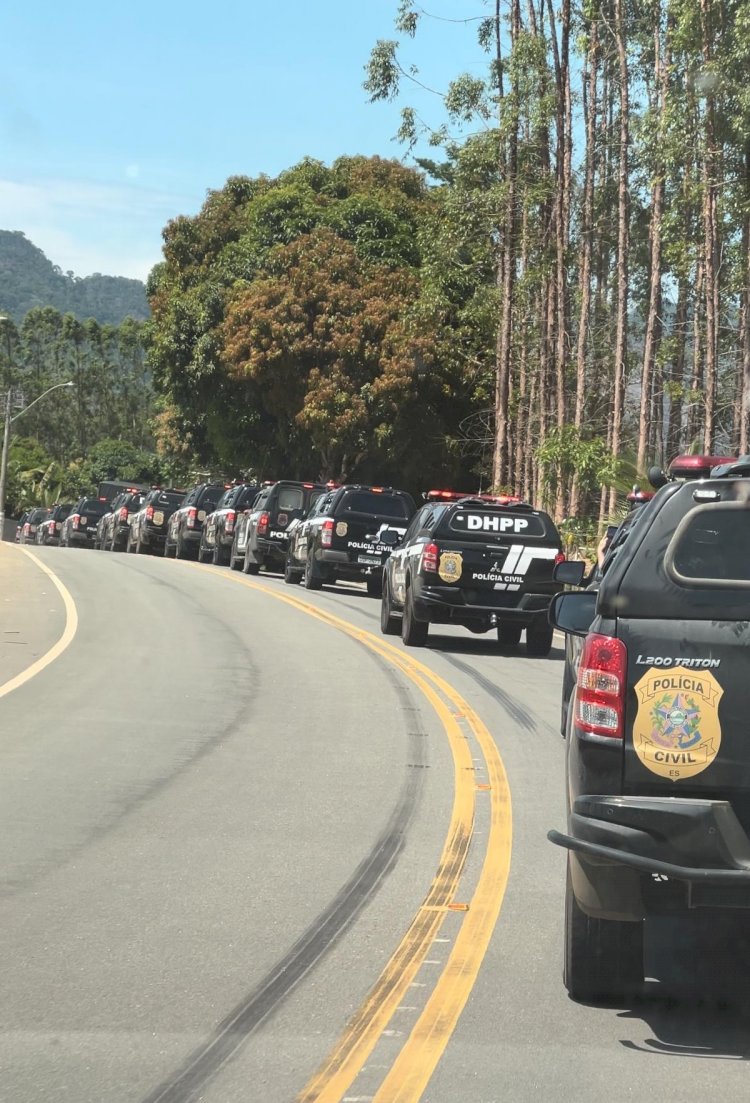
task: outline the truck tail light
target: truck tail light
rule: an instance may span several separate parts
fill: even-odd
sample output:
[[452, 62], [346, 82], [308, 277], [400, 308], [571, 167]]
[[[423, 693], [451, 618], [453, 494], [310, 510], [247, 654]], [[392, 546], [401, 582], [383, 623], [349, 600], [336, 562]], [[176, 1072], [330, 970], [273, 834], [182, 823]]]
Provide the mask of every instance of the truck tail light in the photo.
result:
[[196, 524], [197, 514], [197, 509], [192, 507], [187, 510], [186, 525], [187, 528], [194, 528]]
[[74, 514], [72, 518], [72, 527], [75, 531], [79, 528], [80, 520], [80, 514]]
[[236, 512], [233, 510], [229, 510], [226, 515], [225, 526], [225, 531], [227, 534], [232, 533], [235, 525], [236, 517]]
[[591, 632], [585, 639], [578, 672], [575, 705], [575, 729], [582, 733], [617, 739], [624, 738], [624, 721], [627, 666], [627, 649], [619, 639]]
[[327, 519], [323, 524], [321, 534], [321, 545], [325, 548], [330, 548], [332, 544], [335, 524], [332, 519]]
[[25, 522], [23, 527], [23, 531], [24, 535], [29, 535], [31, 530], [31, 525], [27, 522]]
[[559, 551], [555, 557], [554, 562], [554, 567], [566, 560], [565, 552]]
[[146, 510], [145, 516], [147, 521], [153, 521], [154, 513], [154, 509], [153, 505], [149, 505]]
[[438, 569], [438, 562], [440, 553], [439, 546], [434, 543], [430, 543], [425, 545], [422, 551], [421, 562], [421, 570], [425, 573], [436, 573]]
[[269, 513], [264, 511], [261, 514], [258, 520], [257, 529], [257, 535], [264, 536], [267, 534], [270, 518]]

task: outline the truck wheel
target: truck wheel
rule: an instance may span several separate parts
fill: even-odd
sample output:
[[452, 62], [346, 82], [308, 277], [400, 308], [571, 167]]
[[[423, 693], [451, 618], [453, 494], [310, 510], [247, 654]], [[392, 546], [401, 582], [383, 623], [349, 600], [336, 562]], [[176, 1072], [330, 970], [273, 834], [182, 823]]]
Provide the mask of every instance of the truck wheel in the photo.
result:
[[184, 542], [180, 533], [178, 533], [175, 543], [175, 559], [186, 559], [190, 558], [189, 552]]
[[543, 617], [538, 617], [526, 628], [526, 646], [527, 654], [534, 657], [544, 657], [548, 656], [552, 646], [554, 628]]
[[260, 564], [249, 559], [249, 548], [245, 554], [243, 568], [244, 573], [254, 576], [258, 575], [260, 571]]
[[305, 589], [310, 590], [318, 590], [322, 589], [323, 582], [321, 578], [315, 573], [314, 562], [312, 554], [308, 554], [305, 565], [303, 580]]
[[148, 549], [143, 543], [139, 532], [138, 536], [135, 543], [134, 550], [135, 554], [145, 554]]
[[202, 564], [206, 562], [207, 558], [207, 550], [201, 542], [198, 547], [197, 557], [197, 561]]
[[401, 627], [399, 617], [393, 616], [390, 591], [387, 576], [383, 580], [381, 602], [381, 615], [380, 620], [381, 632], [386, 635], [398, 635]]
[[421, 622], [416, 620], [414, 614], [414, 606], [411, 589], [407, 588], [406, 596], [401, 624], [401, 632], [402, 640], [406, 646], [423, 646], [427, 639], [429, 626], [428, 622]]
[[564, 967], [563, 976], [564, 984], [573, 999], [587, 1001], [605, 1001], [635, 995], [642, 986], [644, 978], [643, 957], [643, 923], [596, 919], [585, 914], [576, 903], [568, 870], [566, 889]]
[[212, 564], [216, 566], [226, 566], [229, 561], [225, 551], [221, 545], [218, 538], [215, 543], [213, 553], [211, 559]]
[[511, 623], [502, 623], [497, 625], [497, 634], [500, 645], [506, 647], [512, 647], [519, 644], [522, 632], [522, 627]]
[[382, 577], [379, 575], [368, 575], [366, 581], [367, 595], [373, 597], [381, 597], [382, 593]]
[[292, 566], [288, 560], [286, 561], [284, 573], [284, 582], [289, 585], [298, 585], [302, 576], [302, 572]]

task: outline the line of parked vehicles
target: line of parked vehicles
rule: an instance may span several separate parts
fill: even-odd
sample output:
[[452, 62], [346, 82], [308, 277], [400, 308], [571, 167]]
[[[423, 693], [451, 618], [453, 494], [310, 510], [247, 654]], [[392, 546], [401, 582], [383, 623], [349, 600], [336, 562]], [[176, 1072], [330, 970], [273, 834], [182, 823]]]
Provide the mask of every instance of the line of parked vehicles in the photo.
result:
[[254, 576], [262, 570], [282, 573], [285, 583], [313, 590], [342, 581], [363, 582], [370, 596], [381, 599], [381, 628], [384, 634], [400, 633], [408, 647], [426, 643], [430, 623], [460, 625], [477, 634], [496, 630], [501, 645], [516, 646], [525, 630], [527, 653], [545, 657], [552, 647], [552, 631], [546, 616], [551, 597], [561, 588], [553, 578], [554, 564], [564, 558], [560, 535], [550, 516], [515, 498], [440, 490], [427, 492], [419, 509], [409, 492], [391, 487], [282, 479], [264, 484], [201, 482], [188, 490], [101, 483], [98, 495], [84, 495], [75, 503], [31, 510], [19, 520], [17, 539], [21, 542], [157, 555], [226, 565]]
[[430, 624], [453, 623], [478, 633], [496, 629], [500, 645], [514, 647], [525, 630], [527, 654], [543, 657], [551, 648], [553, 625], [566, 634], [561, 721], [566, 742], [567, 831], [549, 831], [549, 840], [567, 851], [563, 977], [571, 996], [587, 1001], [631, 999], [645, 986], [644, 951], [653, 917], [670, 917], [681, 925], [695, 912], [738, 922], [738, 963], [750, 904], [750, 744], [747, 738], [747, 661], [750, 633], [750, 457], [687, 456], [673, 461], [668, 476], [656, 470], [649, 475], [656, 492], [633, 492], [628, 516], [604, 536], [595, 566], [565, 559], [557, 529], [547, 514], [515, 498], [433, 490], [419, 508], [407, 492], [391, 488], [282, 480], [264, 485], [202, 483], [187, 491], [123, 486], [116, 496], [83, 497], [74, 505], [32, 511], [19, 525], [19, 540], [200, 559], [255, 575], [262, 570], [282, 572], [285, 582], [315, 589], [342, 579], [360, 580], [381, 602], [381, 631], [400, 634], [408, 647], [425, 644]]

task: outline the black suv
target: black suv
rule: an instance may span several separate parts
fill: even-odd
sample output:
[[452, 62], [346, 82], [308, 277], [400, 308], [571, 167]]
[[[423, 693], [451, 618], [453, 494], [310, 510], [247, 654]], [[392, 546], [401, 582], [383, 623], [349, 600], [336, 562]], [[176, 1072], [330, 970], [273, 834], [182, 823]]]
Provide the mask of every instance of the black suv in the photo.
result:
[[139, 511], [144, 499], [144, 493], [136, 489], [131, 488], [115, 496], [109, 510], [102, 520], [99, 538], [102, 550], [119, 551], [124, 551], [128, 545], [131, 520]]
[[38, 526], [44, 522], [48, 517], [51, 509], [43, 507], [38, 507], [28, 512], [23, 521], [20, 527], [20, 534], [19, 541], [21, 544], [36, 543], [36, 535]]
[[583, 639], [574, 694], [567, 719], [568, 834], [551, 831], [550, 840], [568, 849], [565, 925], [564, 981], [571, 995], [580, 999], [614, 998], [636, 991], [643, 981], [644, 919], [657, 915], [687, 916], [692, 909], [750, 909], [750, 745], [747, 738], [747, 656], [750, 643], [750, 460], [749, 456], [698, 482], [670, 483], [659, 490], [604, 573], [598, 589], [560, 594], [554, 599], [549, 616], [556, 626]]
[[37, 526], [36, 542], [41, 545], [58, 545], [59, 537], [63, 522], [72, 510], [72, 504], [58, 504], [53, 506], [48, 517]]
[[147, 492], [138, 511], [130, 515], [126, 551], [141, 554], [152, 552], [163, 552], [169, 520], [174, 512], [181, 504], [185, 496], [184, 490], [154, 488]]
[[407, 646], [422, 646], [426, 641], [430, 623], [458, 624], [480, 634], [496, 627], [500, 644], [511, 646], [517, 645], [525, 628], [527, 654], [542, 657], [550, 653], [553, 635], [547, 616], [550, 601], [562, 586], [553, 580], [554, 565], [564, 559], [558, 530], [547, 514], [511, 497], [459, 496], [449, 490], [428, 493], [428, 501], [415, 516], [406, 533], [384, 566], [380, 629], [386, 634], [400, 633]]
[[110, 510], [106, 499], [92, 496], [84, 496], [76, 502], [67, 518], [63, 521], [59, 541], [60, 547], [85, 546], [93, 548], [97, 533], [97, 525], [104, 514]]
[[198, 555], [199, 561], [203, 562], [209, 559], [216, 565], [225, 565], [229, 563], [238, 515], [250, 509], [260, 489], [256, 484], [238, 484], [227, 489], [214, 510], [205, 520]]
[[284, 570], [288, 540], [287, 531], [293, 523], [306, 515], [317, 498], [327, 490], [326, 486], [318, 483], [281, 480], [264, 486], [256, 498], [251, 509], [237, 516], [229, 562], [233, 569], [243, 569], [247, 574], [256, 575], [262, 568]]
[[172, 513], [168, 523], [164, 547], [164, 557], [173, 555], [178, 559], [197, 558], [204, 521], [215, 509], [226, 488], [223, 483], [201, 483], [190, 489], [184, 497], [180, 506]]
[[[339, 579], [364, 580], [371, 595], [380, 597], [383, 565], [393, 545], [406, 531], [409, 522], [415, 511], [414, 501], [407, 492], [390, 488], [355, 485], [347, 485], [331, 490], [290, 536], [285, 576], [287, 582], [303, 579], [306, 588], [315, 589]], [[386, 530], [392, 535], [384, 541], [381, 537]]]

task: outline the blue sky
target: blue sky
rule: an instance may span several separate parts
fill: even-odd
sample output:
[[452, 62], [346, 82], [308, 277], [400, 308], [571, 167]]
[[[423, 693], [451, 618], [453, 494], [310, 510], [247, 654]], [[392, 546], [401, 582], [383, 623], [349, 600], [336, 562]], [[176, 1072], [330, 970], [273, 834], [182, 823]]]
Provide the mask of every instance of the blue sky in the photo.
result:
[[[230, 174], [275, 174], [307, 155], [329, 162], [345, 153], [403, 157], [403, 150], [391, 140], [398, 126], [400, 104], [369, 104], [362, 86], [364, 64], [376, 39], [396, 37], [392, 26], [398, 0], [302, 0], [199, 3], [194, 0], [133, 0], [112, 4], [82, 0], [40, 0], [8, 6], [4, 14], [0, 102], [0, 229], [21, 230], [61, 268], [82, 276], [95, 272], [143, 278], [160, 256], [161, 230], [171, 216], [197, 213], [208, 188], [220, 188]], [[420, 79], [438, 89], [460, 71], [483, 72], [484, 61], [475, 39], [475, 25], [430, 20], [403, 57], [420, 65]], [[475, 20], [489, 11], [486, 0], [426, 0], [425, 8], [438, 17]], [[439, 100], [417, 90], [407, 96], [433, 124], [442, 121]]]

